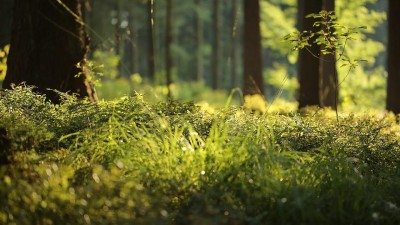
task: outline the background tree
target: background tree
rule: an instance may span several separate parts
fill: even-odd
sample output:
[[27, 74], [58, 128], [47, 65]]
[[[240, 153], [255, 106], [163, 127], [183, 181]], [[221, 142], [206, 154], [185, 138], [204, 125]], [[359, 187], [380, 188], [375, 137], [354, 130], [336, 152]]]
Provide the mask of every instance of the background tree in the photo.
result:
[[171, 48], [173, 39], [172, 32], [172, 9], [173, 5], [172, 0], [167, 0], [166, 13], [166, 51], [165, 55], [166, 65], [166, 83], [168, 90], [168, 95], [169, 99], [171, 97], [171, 93], [170, 86], [172, 83], [172, 68], [173, 64], [172, 53]]
[[[121, 27], [122, 21], [121, 9], [122, 10], [121, 4], [121, 0], [114, 0], [114, 9], [113, 11], [114, 17], [112, 21], [115, 31], [115, 41], [114, 39], [115, 47], [115, 54], [117, 55], [121, 55], [123, 50], [122, 49], [123, 45], [122, 40], [122, 32], [123, 32]], [[117, 77], [121, 77], [123, 72], [121, 60], [118, 62], [116, 78]]]
[[203, 49], [202, 51], [204, 38], [203, 35], [203, 26], [202, 9], [203, 11], [202, 4], [202, 0], [195, 0], [196, 7], [195, 8], [196, 20], [195, 18], [196, 24], [196, 68], [195, 81], [201, 81], [203, 78]]
[[[103, 86], [98, 88], [101, 98], [110, 99], [138, 91], [148, 96], [163, 96], [165, 89], [156, 87], [165, 83], [166, 63], [165, 57], [166, 47], [166, 13], [167, 1], [154, 1], [153, 8], [158, 10], [153, 15], [153, 30], [150, 29], [150, 19], [149, 0], [118, 0], [120, 5], [118, 11], [115, 6], [116, 0], [85, 0], [90, 3], [91, 10], [85, 14], [87, 31], [91, 38], [89, 59], [97, 65], [105, 64], [101, 69]], [[366, 111], [367, 107], [384, 108], [386, 93], [386, 80], [385, 73], [386, 52], [384, 48], [387, 38], [385, 20], [387, 0], [335, 0], [338, 23], [347, 27], [355, 27], [367, 24], [368, 28], [357, 35], [346, 48], [345, 54], [354, 59], [366, 59], [367, 62], [359, 63], [358, 67], [347, 76], [347, 67], [338, 67], [339, 81], [343, 81], [340, 86], [339, 106], [347, 110], [359, 110], [362, 105]], [[204, 96], [214, 95], [210, 90], [214, 80], [213, 63], [214, 26], [213, 7], [216, 1], [195, 0], [191, 1], [181, 1], [173, 7], [173, 42], [170, 48], [174, 63], [172, 78], [175, 84], [173, 91], [177, 98], [188, 100], [209, 100]], [[263, 63], [262, 70], [266, 99], [271, 100], [276, 96], [291, 102], [296, 100], [295, 93], [298, 89], [297, 54], [288, 55], [291, 47], [282, 41], [282, 37], [294, 31], [296, 22], [297, 8], [297, 0], [269, 0], [260, 2], [260, 22]], [[225, 88], [229, 91], [243, 81], [243, 73], [244, 25], [243, 21], [244, 1], [236, 0], [221, 1], [220, 16], [225, 25], [221, 27], [220, 42], [221, 48], [220, 67], [224, 75], [220, 81], [220, 89]], [[119, 14], [118, 28], [120, 39], [120, 51], [116, 54], [117, 43], [115, 37], [117, 14]], [[154, 49], [154, 83], [150, 82], [151, 76], [151, 42]], [[190, 83], [198, 78], [195, 68], [202, 68], [202, 82]], [[319, 79], [319, 101], [322, 106], [330, 105], [322, 102], [322, 80]], [[203, 32], [201, 46], [197, 45], [197, 34]], [[148, 93], [149, 85], [155, 85], [156, 94]], [[218, 91], [219, 100], [230, 92]], [[5, 60], [0, 59], [0, 69], [5, 67]], [[6, 9], [7, 4], [3, 3], [0, 10]], [[117, 78], [117, 70], [121, 70], [121, 76]], [[1, 18], [6, 18], [7, 14], [0, 14]], [[132, 74], [139, 80], [130, 79]], [[198, 28], [197, 23], [200, 23], [203, 29]], [[141, 82], [145, 82], [137, 86], [137, 81]], [[233, 14], [235, 6], [237, 14]]]
[[221, 1], [219, 0], [214, 0], [213, 3], [213, 17], [214, 21], [213, 26], [213, 55], [212, 59], [213, 59], [212, 63], [213, 67], [213, 72], [212, 87], [214, 90], [220, 88], [220, 84], [222, 77], [222, 72], [221, 61], [222, 57], [221, 38], [222, 21], [221, 19], [222, 17], [220, 7], [221, 9]]
[[0, 87], [4, 78], [6, 73], [7, 67], [6, 63], [7, 61], [7, 53], [9, 49], [9, 46], [11, 34], [12, 15], [13, 1], [14, 0], [2, 0], [0, 4]]
[[12, 19], [12, 14], [13, 0], [2, 0], [0, 6], [1, 4], [0, 11], [0, 49], [1, 49], [10, 42], [11, 27]]
[[136, 23], [134, 15], [135, 15], [135, 5], [132, 3], [128, 5], [132, 8], [131, 12], [128, 12], [128, 29], [127, 34], [128, 32], [129, 37], [126, 41], [128, 57], [129, 73], [131, 75], [137, 73], [137, 45], [135, 35], [136, 28], [135, 23]]
[[387, 68], [388, 72], [387, 91], [386, 109], [396, 114], [400, 114], [400, 50], [400, 30], [398, 29], [400, 18], [400, 1], [396, 0], [389, 0], [388, 13], [388, 43], [387, 47], [388, 55], [388, 61]]
[[232, 5], [231, 16], [231, 50], [230, 54], [231, 68], [231, 88], [239, 87], [238, 86], [239, 82], [238, 81], [238, 70], [237, 66], [238, 56], [238, 50], [240, 49], [239, 28], [239, 4], [238, 0], [231, 0]]
[[[298, 96], [299, 108], [316, 105], [316, 106], [320, 106], [319, 91], [319, 72], [320, 68], [319, 65], [320, 47], [314, 44], [304, 49], [299, 50], [298, 69], [299, 92]], [[312, 18], [306, 18], [307, 15], [313, 13], [318, 13], [322, 8], [322, 0], [298, 0], [298, 25], [300, 31], [308, 31], [317, 32], [319, 28], [312, 25], [317, 21]], [[312, 44], [315, 38], [310, 41]]]
[[[34, 0], [29, 1], [21, 0], [15, 0], [12, 30], [11, 46], [7, 64], [8, 68], [6, 76], [3, 84], [3, 88], [11, 88], [12, 83], [17, 84], [24, 82], [29, 85], [33, 85], [37, 87], [35, 90], [46, 95], [52, 102], [59, 103], [59, 98], [56, 93], [47, 89], [55, 89], [64, 92], [78, 93], [80, 98], [87, 97], [93, 101], [97, 99], [96, 94], [92, 86], [88, 80], [88, 74], [85, 68], [85, 58], [88, 48], [88, 39], [84, 31], [83, 27], [81, 6], [79, 0], [70, 0], [61, 2]], [[78, 62], [81, 66], [77, 67]]]
[[[155, 76], [155, 50], [154, 43], [155, 45], [154, 33], [154, 29], [155, 29], [154, 25], [154, 21], [155, 7], [154, 0], [148, 0], [147, 6], [148, 18], [149, 39], [148, 41], [149, 55], [148, 64], [149, 75], [149, 79], [154, 82]], [[167, 4], [171, 4], [170, 2]]]
[[252, 95], [257, 94], [264, 95], [264, 82], [262, 74], [262, 60], [261, 45], [260, 22], [260, 7], [259, 0], [244, 0], [244, 59], [244, 88], [243, 86], [244, 95]]

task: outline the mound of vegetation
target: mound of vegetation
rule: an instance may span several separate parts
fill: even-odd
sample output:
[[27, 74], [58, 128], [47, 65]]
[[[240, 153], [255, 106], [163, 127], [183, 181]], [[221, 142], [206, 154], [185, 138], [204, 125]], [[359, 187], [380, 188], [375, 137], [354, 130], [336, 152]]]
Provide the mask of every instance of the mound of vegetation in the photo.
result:
[[360, 115], [340, 116], [339, 121], [327, 111], [308, 109], [299, 113], [291, 112], [258, 115], [250, 113], [241, 108], [227, 108], [212, 114], [204, 112], [194, 104], [168, 101], [150, 105], [146, 103], [140, 95], [109, 101], [94, 103], [79, 101], [68, 95], [63, 95], [63, 101], [59, 106], [48, 103], [44, 97], [33, 93], [30, 87], [17, 87], [1, 92], [0, 105], [0, 224], [194, 224], [198, 225], [229, 224], [400, 224], [400, 145], [399, 128], [394, 117], [389, 115], [383, 117]]

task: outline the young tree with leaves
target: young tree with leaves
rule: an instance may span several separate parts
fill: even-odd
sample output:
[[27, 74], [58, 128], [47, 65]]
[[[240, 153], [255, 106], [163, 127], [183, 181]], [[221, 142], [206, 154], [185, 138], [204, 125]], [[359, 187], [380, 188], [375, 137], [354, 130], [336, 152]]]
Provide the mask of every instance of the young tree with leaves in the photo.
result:
[[[319, 61], [319, 97], [320, 103], [318, 104], [322, 107], [330, 107], [333, 109], [337, 109], [338, 87], [338, 82], [336, 66], [336, 48], [328, 49], [328, 52], [323, 52], [323, 49], [328, 46], [324, 45], [320, 46], [321, 50]], [[335, 0], [322, 0], [322, 10], [329, 12], [335, 12]], [[327, 37], [336, 39], [334, 40], [326, 40], [329, 41], [333, 41], [337, 40], [333, 33], [335, 32], [333, 24], [327, 24], [327, 26], [324, 26], [323, 31], [328, 34]], [[322, 23], [332, 23], [331, 17], [323, 18]]]
[[85, 33], [82, 18], [82, 8], [79, 0], [52, 1], [32, 0], [16, 0], [15, 2], [12, 29], [11, 46], [7, 62], [8, 70], [3, 84], [3, 88], [11, 88], [13, 84], [20, 84], [24, 82], [28, 85], [32, 85], [36, 86], [35, 90], [46, 95], [48, 99], [55, 103], [59, 103], [60, 99], [58, 95], [50, 89], [78, 94], [80, 98], [87, 97], [94, 102], [97, 98], [95, 91], [88, 79], [89, 74], [86, 68], [86, 56], [89, 40]]
[[[299, 50], [298, 69], [299, 92], [298, 95], [299, 108], [316, 105], [320, 107], [319, 94], [319, 72], [320, 68], [319, 65], [320, 47], [317, 45], [313, 45]], [[317, 21], [312, 18], [306, 18], [306, 16], [312, 13], [317, 13], [321, 10], [322, 6], [322, 0], [298, 0], [298, 25], [300, 31], [310, 31], [314, 33], [318, 32], [318, 28], [312, 25]], [[315, 36], [310, 42], [315, 42]]]
[[[299, 64], [298, 71], [300, 88], [299, 91], [299, 108], [315, 105], [321, 107], [330, 107], [337, 110], [337, 100], [338, 86], [336, 66], [336, 54], [338, 39], [334, 36], [336, 19], [334, 14], [335, 6], [335, 0], [298, 0], [299, 29], [309, 38], [304, 48], [300, 49], [299, 58]], [[322, 11], [326, 12], [318, 15]], [[314, 16], [309, 16], [311, 14]]]

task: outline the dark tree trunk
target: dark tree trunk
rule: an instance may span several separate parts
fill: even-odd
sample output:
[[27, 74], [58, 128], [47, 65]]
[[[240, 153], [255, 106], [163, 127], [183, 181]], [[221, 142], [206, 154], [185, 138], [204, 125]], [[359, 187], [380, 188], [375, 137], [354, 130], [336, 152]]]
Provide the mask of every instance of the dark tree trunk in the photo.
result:
[[155, 76], [155, 60], [154, 41], [154, 17], [155, 11], [154, 4], [154, 0], [149, 0], [148, 3], [148, 23], [149, 35], [148, 46], [149, 50], [148, 61], [148, 67], [149, 79], [153, 82], [154, 82]]
[[264, 84], [262, 72], [262, 59], [261, 44], [260, 25], [259, 27], [260, 19], [260, 9], [259, 0], [244, 0], [244, 95], [252, 95], [257, 94], [264, 95]]
[[166, 17], [166, 54], [165, 58], [166, 62], [166, 83], [168, 90], [168, 98], [171, 98], [172, 96], [170, 89], [170, 85], [172, 84], [172, 76], [171, 72], [173, 64], [171, 48], [172, 43], [173, 39], [172, 32], [172, 0], [167, 0]]
[[[94, 102], [97, 98], [94, 89], [87, 80], [87, 71], [85, 68], [85, 58], [88, 47], [88, 38], [84, 31], [81, 19], [82, 18], [81, 7], [79, 0], [64, 0], [64, 6], [55, 1], [31, 0], [15, 0], [14, 13], [12, 29], [11, 47], [7, 65], [8, 67], [6, 77], [3, 84], [3, 88], [11, 88], [12, 83], [19, 84], [25, 81], [27, 85], [32, 85], [36, 86], [35, 90], [46, 95], [48, 99], [57, 104], [60, 100], [58, 95], [49, 89], [55, 89], [64, 92], [78, 93], [80, 98], [87, 97]], [[78, 68], [78, 63], [84, 66]], [[70, 12], [65, 8], [67, 7], [73, 12]], [[75, 76], [80, 73], [79, 77]]]
[[4, 46], [10, 43], [11, 31], [12, 18], [12, 14], [13, 0], [3, 0], [0, 5], [0, 49], [3, 49]]
[[202, 0], [195, 0], [196, 8], [196, 58], [196, 71], [195, 80], [200, 82], [203, 78], [203, 53], [202, 49], [203, 43], [203, 38], [204, 34], [203, 33], [203, 21], [201, 17], [202, 4]]
[[387, 92], [386, 109], [396, 114], [400, 114], [400, 62], [399, 64], [400, 56], [400, 31], [398, 27], [398, 24], [400, 20], [400, 0], [389, 0], [388, 11], [388, 44], [387, 48], [388, 54], [388, 63], [387, 67], [388, 71]]
[[5, 165], [10, 163], [10, 161], [9, 157], [10, 153], [11, 141], [7, 132], [6, 128], [0, 126], [0, 166]]
[[[298, 99], [299, 103], [299, 108], [316, 105], [316, 106], [320, 106], [319, 91], [319, 65], [320, 47], [314, 43], [312, 46], [307, 49], [303, 49], [299, 51], [298, 70], [298, 78], [300, 87]], [[322, 8], [322, 0], [298, 0], [298, 12], [299, 30], [302, 31], [306, 30], [316, 32], [319, 28], [313, 26], [315, 20], [311, 18], [305, 18], [306, 15], [313, 13], [318, 13]]]
[[[337, 109], [337, 105], [338, 87], [337, 82], [336, 59], [336, 52], [328, 54], [320, 54], [319, 66], [320, 82], [319, 88], [320, 88], [319, 92], [320, 96], [320, 107], [330, 107], [333, 109]], [[323, 9], [329, 12], [335, 10], [335, 0], [323, 0]], [[334, 31], [329, 31], [332, 32]]]
[[221, 25], [222, 27], [221, 18], [221, 14], [220, 9], [221, 4], [220, 0], [213, 0], [213, 32], [214, 36], [213, 37], [213, 72], [212, 87], [214, 90], [220, 88], [221, 76], [221, 53], [222, 55], [221, 48]]

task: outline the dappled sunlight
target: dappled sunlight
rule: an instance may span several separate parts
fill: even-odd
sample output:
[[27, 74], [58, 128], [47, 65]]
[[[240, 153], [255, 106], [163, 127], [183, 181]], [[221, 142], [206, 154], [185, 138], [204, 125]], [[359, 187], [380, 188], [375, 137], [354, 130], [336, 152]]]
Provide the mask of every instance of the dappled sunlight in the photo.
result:
[[[340, 121], [336, 120], [335, 112], [328, 109], [306, 108], [299, 112], [256, 114], [237, 107], [229, 107], [208, 113], [194, 104], [172, 101], [149, 104], [141, 96], [127, 97], [112, 101], [82, 102], [69, 96], [58, 106], [45, 101], [43, 96], [33, 94], [30, 88], [16, 86], [15, 90], [5, 92], [0, 101], [0, 126], [7, 132], [0, 137], [0, 145], [6, 148], [6, 155], [0, 154], [2, 163], [7, 158], [8, 164], [1, 165], [0, 193], [5, 196], [0, 201], [5, 211], [0, 212], [0, 223], [27, 224], [37, 222], [50, 221], [54, 224], [67, 220], [75, 224], [98, 223], [128, 224], [132, 223], [151, 224], [158, 222], [177, 224], [191, 224], [201, 220], [207, 224], [227, 218], [237, 221], [247, 221], [249, 217], [256, 224], [285, 221], [291, 224], [300, 221], [313, 221], [319, 224], [341, 224], [342, 219], [356, 224], [374, 221], [389, 223], [400, 220], [398, 212], [399, 205], [398, 192], [399, 185], [400, 129], [393, 114], [383, 115], [358, 114], [340, 115]], [[253, 100], [261, 102], [262, 96], [253, 96]], [[285, 106], [283, 111], [297, 106]], [[23, 218], [31, 218], [28, 222]]]
[[[0, 74], [0, 134], [0, 224], [19, 225], [41, 224], [45, 225], [66, 224], [82, 225], [99, 224], [239, 225], [294, 224], [341, 225], [356, 224], [400, 224], [400, 113], [398, 63], [397, 45], [400, 41], [398, 29], [400, 1], [360, 0], [311, 1], [307, 0], [157, 1], [153, 0], [49, 1], [19, 1], [5, 0], [0, 9]], [[15, 11], [9, 12], [13, 2]]]

